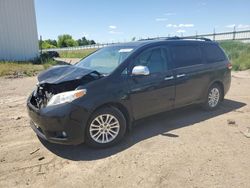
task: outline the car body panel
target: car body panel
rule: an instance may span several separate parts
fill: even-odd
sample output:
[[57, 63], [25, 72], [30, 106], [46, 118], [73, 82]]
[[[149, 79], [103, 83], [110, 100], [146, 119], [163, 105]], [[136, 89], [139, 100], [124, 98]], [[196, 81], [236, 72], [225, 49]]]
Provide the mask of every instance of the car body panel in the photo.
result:
[[76, 66], [70, 65], [57, 65], [59, 66], [54, 66], [45, 71], [44, 71], [38, 75], [38, 81], [43, 83], [56, 84], [73, 80], [80, 79], [84, 76], [96, 71], [81, 68]]
[[131, 76], [129, 79], [129, 83], [130, 87], [129, 92], [129, 97], [131, 101], [133, 112], [135, 119], [138, 119], [143, 117], [161, 112], [165, 110], [173, 109], [174, 103], [175, 87], [174, 83], [174, 79], [170, 80], [165, 80], [166, 77], [173, 77], [173, 75], [172, 71], [167, 71], [169, 72], [157, 75], [150, 76], [135, 77]]
[[[201, 99], [202, 95], [202, 91], [206, 90], [206, 88], [210, 81], [209, 77], [210, 71], [211, 69], [206, 65], [200, 64], [202, 65], [198, 65], [187, 67], [179, 68], [175, 70], [176, 86], [175, 104], [175, 108], [191, 104], [192, 103]], [[178, 77], [178, 75], [180, 76], [182, 77]]]

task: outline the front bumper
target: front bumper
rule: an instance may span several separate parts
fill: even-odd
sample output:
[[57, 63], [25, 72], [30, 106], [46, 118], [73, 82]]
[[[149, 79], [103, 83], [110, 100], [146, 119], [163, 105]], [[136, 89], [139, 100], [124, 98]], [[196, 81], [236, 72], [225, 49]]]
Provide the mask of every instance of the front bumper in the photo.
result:
[[30, 103], [31, 95], [28, 100], [27, 105], [28, 113], [31, 119], [30, 126], [36, 133], [39, 137], [50, 142], [71, 145], [76, 145], [84, 142], [85, 129], [89, 115], [88, 111], [82, 108], [71, 103], [52, 106], [47, 107], [40, 109], [38, 109]]

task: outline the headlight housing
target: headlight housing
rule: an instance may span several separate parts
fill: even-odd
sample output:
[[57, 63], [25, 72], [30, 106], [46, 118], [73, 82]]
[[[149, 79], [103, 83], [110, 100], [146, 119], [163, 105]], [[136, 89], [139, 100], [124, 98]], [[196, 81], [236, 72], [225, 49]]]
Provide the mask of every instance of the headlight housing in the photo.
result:
[[85, 94], [86, 96], [87, 90], [85, 89], [80, 89], [82, 90], [77, 90], [65, 92], [54, 95], [49, 101], [47, 105], [48, 106], [56, 105], [64, 103], [68, 103], [71, 102], [76, 99], [84, 96]]

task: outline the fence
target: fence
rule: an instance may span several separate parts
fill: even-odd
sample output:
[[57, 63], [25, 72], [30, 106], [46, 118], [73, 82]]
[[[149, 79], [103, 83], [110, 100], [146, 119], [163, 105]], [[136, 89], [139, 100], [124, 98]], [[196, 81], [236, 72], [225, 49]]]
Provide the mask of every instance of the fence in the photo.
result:
[[[196, 35], [190, 36], [186, 36], [183, 38], [206, 38], [210, 39], [214, 41], [218, 41], [235, 40], [246, 41], [250, 41], [250, 30], [247, 30], [243, 31], [235, 31], [229, 32], [215, 33]], [[98, 44], [81, 46], [69, 47], [61, 48], [45, 49], [42, 51], [69, 51], [87, 49], [101, 48], [114, 44], [118, 44], [116, 43], [104, 43], [102, 44]], [[171, 36], [169, 35], [168, 37], [164, 37], [148, 38], [149, 39], [156, 39], [167, 38]]]
[[231, 32], [215, 33], [215, 32], [211, 34], [204, 34], [191, 36], [187, 36], [187, 38], [191, 37], [195, 38], [198, 37], [196, 38], [203, 37], [208, 38], [214, 41], [218, 41], [233, 40], [247, 41], [250, 40], [250, 30], [247, 30], [243, 31], [235, 31]]

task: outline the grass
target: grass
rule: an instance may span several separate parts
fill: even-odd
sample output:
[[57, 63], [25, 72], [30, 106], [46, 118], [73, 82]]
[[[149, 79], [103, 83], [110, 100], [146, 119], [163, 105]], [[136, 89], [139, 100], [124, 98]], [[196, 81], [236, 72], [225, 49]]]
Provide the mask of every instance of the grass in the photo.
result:
[[61, 58], [83, 58], [96, 51], [98, 49], [85, 49], [81, 50], [67, 51], [59, 51], [59, 54]]
[[9, 76], [13, 77], [28, 76], [33, 76], [46, 69], [58, 63], [53, 60], [46, 60], [41, 64], [34, 64], [34, 62], [22, 62], [4, 61], [0, 61], [0, 76]]
[[[47, 59], [43, 60], [43, 62], [40, 58], [38, 61], [32, 62], [24, 62], [4, 61], [0, 61], [0, 77], [3, 76], [19, 77], [22, 76], [33, 76], [44, 70], [45, 70], [54, 65], [57, 65], [57, 62], [52, 59]], [[83, 49], [85, 50], [67, 51], [60, 51], [59, 54], [61, 58], [83, 58], [87, 56], [97, 50], [98, 49]]]
[[239, 71], [243, 70], [250, 69], [250, 43], [245, 43], [237, 41], [226, 41], [224, 42], [220, 42], [221, 47], [223, 48], [229, 57], [230, 61], [231, 61], [233, 66], [233, 70]]

